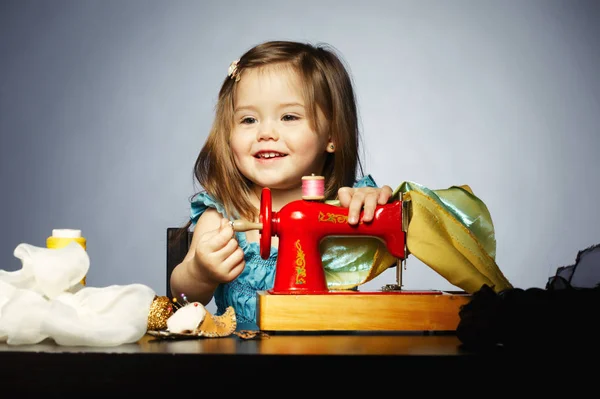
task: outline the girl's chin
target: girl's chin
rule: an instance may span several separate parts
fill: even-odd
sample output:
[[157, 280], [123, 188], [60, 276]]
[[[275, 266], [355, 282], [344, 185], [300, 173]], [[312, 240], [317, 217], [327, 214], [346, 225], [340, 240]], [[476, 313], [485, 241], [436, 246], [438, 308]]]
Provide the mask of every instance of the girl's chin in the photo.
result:
[[301, 183], [302, 185], [301, 179], [285, 180], [280, 179], [282, 178], [271, 178], [273, 179], [265, 178], [254, 180], [254, 184], [260, 187], [267, 187], [273, 190], [291, 190], [301, 188]]

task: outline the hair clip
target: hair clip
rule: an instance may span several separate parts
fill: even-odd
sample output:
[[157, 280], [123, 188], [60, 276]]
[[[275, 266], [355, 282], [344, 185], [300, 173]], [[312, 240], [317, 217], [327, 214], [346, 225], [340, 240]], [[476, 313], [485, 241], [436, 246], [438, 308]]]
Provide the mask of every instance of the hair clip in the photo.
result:
[[228, 69], [228, 75], [231, 79], [235, 79], [236, 82], [240, 80], [240, 75], [238, 69], [238, 64], [240, 60], [238, 59], [233, 61], [230, 65]]

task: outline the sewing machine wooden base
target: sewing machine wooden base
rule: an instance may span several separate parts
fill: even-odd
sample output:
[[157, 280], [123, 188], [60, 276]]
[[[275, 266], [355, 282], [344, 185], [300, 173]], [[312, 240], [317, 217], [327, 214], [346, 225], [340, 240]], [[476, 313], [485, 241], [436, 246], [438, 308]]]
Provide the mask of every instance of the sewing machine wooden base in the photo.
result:
[[332, 291], [322, 294], [273, 294], [268, 291], [258, 291], [257, 296], [257, 326], [262, 331], [437, 331], [455, 331], [460, 320], [459, 315], [460, 307], [469, 301], [470, 295], [460, 292], [428, 291], [404, 291], [379, 291], [371, 292], [349, 291]]

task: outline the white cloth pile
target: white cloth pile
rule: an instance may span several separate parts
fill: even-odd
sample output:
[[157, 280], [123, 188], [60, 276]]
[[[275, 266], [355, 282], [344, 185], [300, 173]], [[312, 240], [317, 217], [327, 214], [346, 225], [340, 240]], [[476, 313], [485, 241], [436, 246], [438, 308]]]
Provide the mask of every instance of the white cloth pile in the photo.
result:
[[148, 315], [156, 292], [143, 284], [117, 285], [100, 288], [84, 286], [81, 282], [88, 272], [90, 260], [86, 250], [74, 241], [63, 248], [51, 249], [25, 244], [19, 244], [14, 251], [14, 256], [21, 260], [22, 269], [15, 271], [0, 270], [0, 342], [17, 345], [35, 344], [50, 338], [60, 345], [75, 346], [115, 346], [138, 341], [147, 331]]

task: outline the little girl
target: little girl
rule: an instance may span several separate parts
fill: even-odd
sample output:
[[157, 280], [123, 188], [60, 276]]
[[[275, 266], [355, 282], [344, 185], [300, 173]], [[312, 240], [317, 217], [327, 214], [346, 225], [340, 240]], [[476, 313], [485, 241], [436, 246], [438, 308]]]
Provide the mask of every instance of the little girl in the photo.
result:
[[239, 323], [256, 323], [256, 291], [273, 288], [278, 239], [273, 236], [270, 257], [266, 260], [260, 257], [259, 231], [235, 232], [228, 221], [240, 218], [258, 222], [261, 192], [264, 187], [271, 189], [272, 211], [276, 212], [289, 202], [302, 199], [302, 177], [314, 174], [325, 178], [324, 196], [326, 200], [338, 199], [341, 206], [348, 208], [348, 223], [357, 224], [362, 210], [362, 222], [372, 221], [376, 205], [386, 204], [393, 193], [390, 186], [377, 187], [370, 175], [363, 176], [359, 153], [359, 132], [355, 97], [350, 76], [340, 59], [333, 51], [324, 47], [295, 42], [275, 41], [261, 44], [247, 51], [240, 59], [233, 62], [219, 92], [215, 118], [209, 135], [195, 163], [195, 176], [203, 190], [192, 198], [191, 219], [186, 228], [194, 228], [190, 249], [185, 258], [173, 271], [170, 282], [173, 295], [185, 294], [189, 301], [198, 301], [206, 305], [214, 296], [218, 314], [222, 314], [228, 306], [233, 306]]

